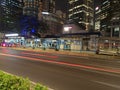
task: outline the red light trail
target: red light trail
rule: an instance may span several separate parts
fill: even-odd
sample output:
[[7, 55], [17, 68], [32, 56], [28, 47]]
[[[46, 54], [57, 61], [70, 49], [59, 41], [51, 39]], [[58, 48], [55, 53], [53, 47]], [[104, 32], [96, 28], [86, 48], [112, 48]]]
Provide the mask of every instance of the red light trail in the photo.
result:
[[50, 60], [41, 59], [28, 57], [23, 56], [19, 56], [15, 55], [7, 54], [0, 53], [0, 55], [7, 56], [8, 57], [12, 57], [24, 59], [31, 60], [39, 61], [47, 63], [51, 63], [55, 64], [64, 65], [68, 66], [81, 68], [85, 69], [94, 70], [107, 72], [112, 73], [119, 73], [120, 75], [120, 70], [114, 70], [116, 69], [113, 70], [105, 68], [107, 69], [103, 68], [101, 68], [90, 66], [79, 64], [74, 64], [65, 62], [61, 62]]

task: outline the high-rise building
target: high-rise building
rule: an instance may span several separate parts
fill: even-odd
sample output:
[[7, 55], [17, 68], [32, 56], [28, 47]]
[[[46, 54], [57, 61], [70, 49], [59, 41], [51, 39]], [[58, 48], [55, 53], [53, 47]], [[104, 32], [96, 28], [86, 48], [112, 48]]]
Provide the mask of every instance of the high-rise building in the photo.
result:
[[68, 10], [69, 14], [68, 16], [69, 20], [72, 20], [86, 27], [86, 31], [87, 29], [88, 31], [92, 28], [93, 24], [93, 8], [94, 4], [93, 6], [93, 0], [68, 0], [68, 6], [69, 12]]
[[42, 7], [42, 3], [41, 5], [42, 1], [43, 0], [23, 0], [24, 5], [23, 10], [23, 14], [26, 15], [37, 16], [39, 11], [39, 9], [38, 11], [39, 7]]
[[101, 19], [101, 31], [104, 31], [105, 34], [103, 34], [107, 37], [117, 37], [115, 36], [120, 37], [119, 33], [120, 31], [120, 26], [119, 28], [120, 22], [119, 24], [120, 16], [120, 11], [119, 13], [120, 9], [120, 1], [118, 0], [102, 0], [101, 9], [101, 17], [100, 15]]
[[42, 19], [44, 23], [46, 23], [45, 27], [49, 27], [48, 28], [46, 32], [47, 33], [42, 33], [40, 34], [49, 35], [58, 35], [62, 34], [63, 27], [64, 21], [64, 19], [55, 14], [51, 13], [47, 13], [43, 12], [42, 15]]
[[1, 30], [5, 32], [10, 32], [10, 33], [14, 32], [18, 32], [18, 26], [17, 28], [18, 22], [18, 21], [20, 17], [22, 14], [22, 6], [23, 8], [22, 4], [23, 6], [22, 2], [21, 2], [18, 0], [0, 0], [0, 25], [2, 25]]
[[56, 10], [56, 15], [57, 15], [61, 18], [66, 19], [66, 13], [65, 13], [60, 10]]
[[99, 43], [101, 42], [102, 43], [101, 45], [105, 48], [114, 49], [112, 48], [120, 47], [120, 0], [101, 0], [100, 10], [101, 10], [99, 14], [99, 17], [98, 17], [100, 21], [100, 30], [102, 33], [103, 37], [100, 38], [100, 42]]
[[24, 1], [24, 5], [23, 14], [25, 15], [34, 16], [38, 18], [40, 26], [37, 30], [41, 36], [47, 35], [51, 35], [60, 34], [62, 29], [63, 22], [64, 20], [55, 14], [55, 0], [24, 0], [23, 3]]
[[[110, 36], [110, 22], [109, 24], [110, 20], [109, 22], [110, 19], [107, 18], [111, 18], [107, 16], [109, 16], [111, 12], [110, 1], [108, 0], [102, 0], [101, 3], [101, 11], [100, 18], [101, 20], [100, 27], [101, 25], [100, 30], [103, 32], [103, 31], [107, 33], [103, 33], [106, 34], [105, 36]], [[108, 34], [109, 35], [107, 35], [107, 34]]]
[[28, 15], [34, 16], [38, 16], [38, 13], [44, 12], [48, 12], [53, 13], [55, 12], [55, 0], [23, 0], [24, 4], [23, 14]]
[[53, 13], [55, 13], [55, 0], [43, 0], [43, 11]]

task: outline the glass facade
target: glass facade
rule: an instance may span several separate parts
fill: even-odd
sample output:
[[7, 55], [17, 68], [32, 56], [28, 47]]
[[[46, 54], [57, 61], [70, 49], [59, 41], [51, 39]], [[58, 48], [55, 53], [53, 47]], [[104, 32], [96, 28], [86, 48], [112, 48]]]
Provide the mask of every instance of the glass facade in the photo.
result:
[[23, 13], [26, 15], [38, 16], [39, 11], [40, 12], [44, 12], [42, 11], [47, 12], [51, 12], [51, 13], [55, 12], [55, 0], [24, 0], [24, 8]]
[[1, 21], [0, 19], [0, 25], [2, 25], [1, 29], [2, 28], [5, 32], [12, 32], [10, 31], [14, 32], [17, 32], [18, 29], [16, 28], [18, 24], [18, 19], [19, 21], [21, 14], [22, 16], [22, 11], [23, 3], [18, 0], [0, 0], [0, 10], [1, 14], [0, 12], [0, 17]]
[[100, 15], [101, 19], [101, 29], [100, 27], [101, 31], [104, 31], [106, 33], [105, 36], [110, 37], [117, 37], [115, 36], [119, 37], [120, 35], [119, 34], [119, 30], [118, 30], [120, 23], [119, 24], [120, 20], [120, 11], [119, 13], [120, 9], [120, 6], [119, 8], [120, 4], [120, 1], [118, 0], [102, 0], [101, 9], [101, 17]]
[[44, 5], [43, 10], [43, 11], [53, 13], [55, 13], [55, 0], [44, 0], [42, 1], [43, 3], [43, 7]]
[[42, 14], [42, 18], [43, 22], [47, 23], [46, 24], [46, 28], [48, 25], [49, 29], [48, 27], [49, 31], [48, 29], [47, 32], [44, 34], [47, 35], [60, 35], [62, 32], [64, 21], [63, 19], [54, 14], [50, 13], [48, 14]]
[[38, 9], [40, 5], [41, 7], [42, 0], [26, 0], [22, 1], [24, 2], [23, 14], [26, 15], [37, 16], [38, 14]]
[[68, 0], [69, 6], [68, 5], [69, 9], [69, 17], [68, 18], [73, 20], [79, 23], [80, 24], [85, 25], [86, 26], [86, 30], [87, 30], [91, 29], [87, 26], [92, 26], [93, 25], [92, 21], [93, 23], [93, 0]]

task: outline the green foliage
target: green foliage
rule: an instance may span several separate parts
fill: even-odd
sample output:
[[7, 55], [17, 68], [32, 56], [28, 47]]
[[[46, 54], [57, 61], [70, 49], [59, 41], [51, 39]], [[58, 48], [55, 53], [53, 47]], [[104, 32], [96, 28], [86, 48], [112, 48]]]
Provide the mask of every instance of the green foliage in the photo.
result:
[[47, 87], [43, 86], [39, 84], [35, 84], [37, 85], [34, 87], [34, 90], [48, 90]]
[[0, 90], [48, 90], [47, 87], [43, 86], [44, 85], [37, 84], [35, 85], [31, 84], [30, 80], [28, 78], [24, 79], [25, 78], [14, 76], [9, 74], [3, 73], [5, 72], [0, 71]]

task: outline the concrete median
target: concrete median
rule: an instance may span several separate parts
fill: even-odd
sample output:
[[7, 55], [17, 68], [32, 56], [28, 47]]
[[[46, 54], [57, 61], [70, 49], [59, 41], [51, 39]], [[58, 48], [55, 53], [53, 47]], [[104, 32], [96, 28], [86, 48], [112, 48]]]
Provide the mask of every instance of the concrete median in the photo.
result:
[[57, 51], [54, 49], [48, 49], [48, 48], [44, 50], [45, 49], [39, 48], [34, 48], [34, 49], [31, 47], [25, 47], [27, 48], [21, 47], [12, 47], [12, 49], [20, 50], [31, 51], [37, 52], [50, 53], [60, 54], [67, 55], [79, 56], [84, 57], [91, 57], [98, 58], [111, 60], [116, 59], [120, 59], [120, 57], [116, 56], [102, 55], [98, 55], [94, 53], [96, 52], [91, 51], [93, 52], [87, 51], [73, 51], [61, 50]]

